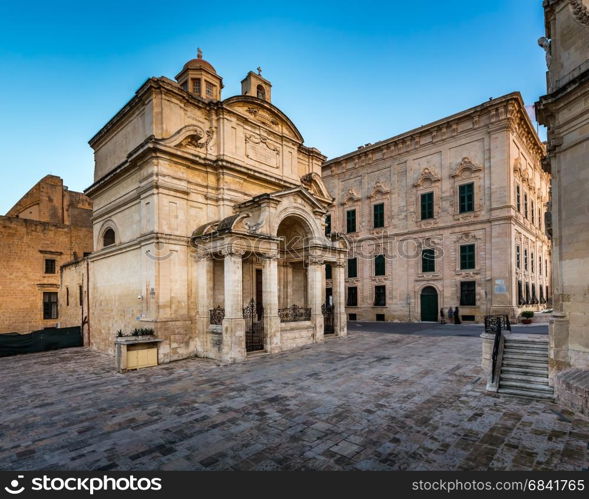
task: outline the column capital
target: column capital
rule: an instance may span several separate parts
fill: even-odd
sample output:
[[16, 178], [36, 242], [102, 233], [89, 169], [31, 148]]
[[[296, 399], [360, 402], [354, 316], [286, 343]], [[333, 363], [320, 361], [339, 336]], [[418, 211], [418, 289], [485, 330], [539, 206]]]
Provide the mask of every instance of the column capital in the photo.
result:
[[308, 256], [307, 263], [309, 265], [324, 265], [325, 261], [326, 260], [322, 257], [314, 256], [310, 256], [309, 258]]
[[247, 252], [242, 248], [230, 245], [225, 247], [220, 250], [220, 254], [224, 257], [233, 256], [242, 258], [241, 257]]
[[279, 254], [277, 253], [269, 253], [267, 254], [262, 254], [256, 255], [263, 261], [271, 261], [278, 260], [279, 258]]

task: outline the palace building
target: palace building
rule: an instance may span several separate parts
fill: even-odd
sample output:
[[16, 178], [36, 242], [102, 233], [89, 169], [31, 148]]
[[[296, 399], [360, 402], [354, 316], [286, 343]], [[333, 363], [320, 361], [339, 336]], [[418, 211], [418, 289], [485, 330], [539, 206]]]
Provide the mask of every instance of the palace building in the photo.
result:
[[[325, 159], [318, 149], [306, 146], [298, 129], [271, 100], [272, 84], [258, 72], [249, 72], [242, 82], [242, 94], [222, 99], [223, 79], [199, 51], [198, 57], [187, 62], [174, 80], [163, 77], [148, 79], [129, 101], [89, 142], [95, 153], [94, 182], [85, 192], [94, 203], [93, 222], [94, 251], [88, 258], [88, 266], [74, 265], [64, 268], [64, 280], [76, 280], [75, 274], [88, 272], [89, 313], [88, 335], [90, 347], [112, 354], [118, 335], [129, 335], [134, 329], [153, 330], [159, 341], [159, 363], [196, 355], [226, 361], [242, 360], [250, 351], [276, 352], [311, 343], [323, 342], [324, 334], [346, 336], [344, 301], [344, 268], [347, 252], [347, 239], [336, 234], [325, 235], [325, 216], [334, 203], [321, 178], [321, 166]], [[325, 302], [325, 262], [333, 266], [333, 297]]]
[[[351, 249], [346, 265], [346, 308], [349, 320], [439, 321], [441, 309], [459, 307], [462, 321], [481, 321], [486, 314], [507, 314], [514, 319], [523, 309], [538, 311], [548, 306], [551, 294], [551, 247], [545, 224], [545, 214], [550, 198], [550, 175], [541, 169], [545, 150], [527, 114], [520, 93], [512, 93], [389, 139], [360, 147], [355, 151], [327, 161], [322, 168], [325, 185], [336, 200], [328, 216], [327, 231], [346, 233]], [[328, 266], [327, 281], [328, 295], [336, 279]]]

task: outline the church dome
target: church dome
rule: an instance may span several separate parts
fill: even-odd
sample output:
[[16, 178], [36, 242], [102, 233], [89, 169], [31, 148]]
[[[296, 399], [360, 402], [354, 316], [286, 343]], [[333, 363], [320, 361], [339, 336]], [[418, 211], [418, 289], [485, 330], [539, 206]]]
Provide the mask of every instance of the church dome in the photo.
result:
[[197, 58], [193, 59], [189, 61], [184, 65], [183, 70], [194, 69], [204, 69], [209, 71], [215, 74], [217, 74], [213, 66], [207, 61], [202, 58], [202, 52], [199, 48], [197, 55]]

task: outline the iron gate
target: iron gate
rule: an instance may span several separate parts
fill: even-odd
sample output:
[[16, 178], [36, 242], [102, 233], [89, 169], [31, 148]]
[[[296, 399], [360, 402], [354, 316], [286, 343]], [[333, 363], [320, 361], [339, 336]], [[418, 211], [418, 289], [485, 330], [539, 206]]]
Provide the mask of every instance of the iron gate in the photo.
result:
[[334, 304], [322, 304], [322, 311], [324, 322], [324, 334], [334, 334]]
[[246, 352], [264, 350], [264, 339], [263, 316], [263, 306], [260, 304], [256, 304], [256, 302], [253, 298], [243, 310], [243, 315], [245, 322]]

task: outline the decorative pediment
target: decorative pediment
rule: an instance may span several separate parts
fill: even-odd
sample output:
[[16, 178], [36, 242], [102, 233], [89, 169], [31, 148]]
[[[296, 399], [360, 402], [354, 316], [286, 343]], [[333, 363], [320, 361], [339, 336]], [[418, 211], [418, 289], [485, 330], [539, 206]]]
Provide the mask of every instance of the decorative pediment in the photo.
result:
[[481, 166], [474, 163], [468, 157], [464, 157], [460, 162], [456, 170], [451, 176], [454, 177], [458, 177], [463, 176], [467, 171], [471, 174], [482, 170]]
[[237, 113], [244, 119], [257, 125], [261, 125], [274, 132], [281, 135], [285, 135], [299, 143], [303, 143], [303, 138], [299, 131], [289, 118], [279, 109], [271, 103], [246, 95], [237, 95], [223, 101], [223, 106]]
[[385, 195], [389, 193], [390, 193], [390, 189], [385, 186], [382, 181], [378, 180], [379, 181], [376, 181], [373, 187], [372, 191], [369, 196], [369, 198], [374, 198], [380, 195]]
[[325, 185], [320, 175], [314, 172], [301, 176], [301, 182], [304, 187], [312, 194], [319, 197], [333, 202], [333, 198], [330, 194]]
[[342, 204], [346, 205], [360, 200], [361, 198], [359, 194], [352, 188], [350, 188], [344, 195], [343, 199]]
[[465, 232], [460, 234], [459, 234], [455, 240], [459, 243], [475, 243], [480, 237], [475, 234], [476, 233], [470, 232]]
[[420, 187], [429, 183], [430, 184], [440, 181], [440, 177], [439, 177], [433, 172], [428, 168], [424, 168], [419, 177], [417, 181], [415, 182], [414, 187]]

